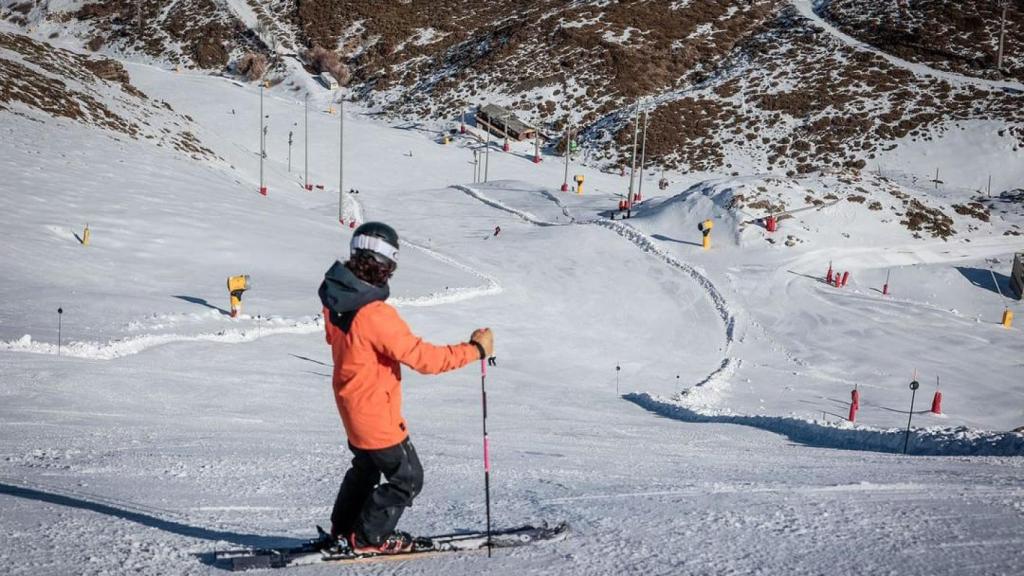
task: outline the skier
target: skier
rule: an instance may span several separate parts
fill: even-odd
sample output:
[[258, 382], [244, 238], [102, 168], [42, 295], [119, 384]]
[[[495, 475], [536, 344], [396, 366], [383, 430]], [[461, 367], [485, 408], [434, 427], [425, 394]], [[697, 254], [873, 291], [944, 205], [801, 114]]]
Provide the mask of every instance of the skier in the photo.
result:
[[495, 237], [499, 235], [501, 231], [501, 230], [500, 226], [496, 226], [493, 234]]
[[[413, 334], [394, 308], [384, 302], [389, 296], [388, 281], [396, 270], [400, 238], [389, 225], [368, 221], [357, 228], [350, 242], [350, 260], [333, 263], [318, 291], [324, 307], [326, 341], [332, 347], [334, 396], [354, 459], [340, 487], [331, 515], [333, 540], [346, 539], [354, 553], [395, 554], [412, 551], [412, 536], [395, 530], [401, 514], [422, 488], [423, 471], [401, 412], [401, 363], [423, 374], [435, 374], [456, 369], [493, 355], [493, 337], [489, 328], [474, 330], [467, 343], [436, 347]], [[382, 473], [387, 482], [380, 483]]]

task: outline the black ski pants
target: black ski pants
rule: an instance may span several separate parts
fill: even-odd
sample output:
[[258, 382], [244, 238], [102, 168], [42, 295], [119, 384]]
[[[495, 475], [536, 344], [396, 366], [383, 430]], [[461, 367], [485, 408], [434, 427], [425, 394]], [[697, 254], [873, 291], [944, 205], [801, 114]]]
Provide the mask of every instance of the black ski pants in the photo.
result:
[[[400, 444], [380, 450], [363, 450], [348, 444], [353, 453], [352, 466], [347, 472], [339, 490], [332, 512], [332, 535], [346, 539], [354, 530], [368, 543], [376, 546], [386, 536], [394, 531], [405, 508], [412, 505], [413, 499], [420, 493], [423, 483], [423, 470], [415, 449], [408, 437]], [[381, 483], [382, 474], [387, 482]]]

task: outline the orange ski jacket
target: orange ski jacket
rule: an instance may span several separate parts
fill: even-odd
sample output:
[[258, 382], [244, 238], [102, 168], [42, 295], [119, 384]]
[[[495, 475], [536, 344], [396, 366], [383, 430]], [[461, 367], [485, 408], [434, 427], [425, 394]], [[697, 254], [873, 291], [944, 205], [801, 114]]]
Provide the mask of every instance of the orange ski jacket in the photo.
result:
[[359, 308], [347, 332], [332, 323], [329, 309], [324, 308], [326, 340], [331, 347], [334, 364], [332, 381], [335, 401], [351, 445], [364, 450], [382, 449], [397, 445], [408, 437], [407, 425], [402, 415], [401, 363], [423, 374], [436, 374], [460, 368], [481, 357], [478, 348], [470, 343], [446, 346], [433, 345], [414, 335], [394, 308], [382, 301], [373, 301]]

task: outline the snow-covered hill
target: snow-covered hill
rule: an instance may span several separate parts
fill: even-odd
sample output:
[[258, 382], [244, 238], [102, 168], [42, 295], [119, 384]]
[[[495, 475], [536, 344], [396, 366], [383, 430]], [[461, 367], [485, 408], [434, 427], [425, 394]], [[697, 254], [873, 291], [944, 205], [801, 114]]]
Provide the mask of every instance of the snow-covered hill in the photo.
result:
[[[333, 400], [316, 288], [327, 266], [346, 255], [352, 220], [381, 219], [396, 226], [404, 242], [391, 299], [416, 332], [434, 342], [458, 342], [483, 324], [496, 332], [497, 364], [487, 374], [493, 513], [497, 526], [566, 519], [572, 531], [565, 541], [484, 555], [441, 557], [383, 566], [297, 568], [294, 573], [527, 574], [829, 573], [1013, 574], [1024, 561], [1018, 535], [1024, 508], [1024, 389], [1020, 381], [1021, 303], [1005, 298], [1013, 253], [1024, 251], [1024, 203], [1012, 184], [1021, 170], [1002, 89], [910, 68], [846, 41], [804, 2], [767, 19], [720, 77], [664, 97], [651, 120], [668, 123], [674, 106], [700, 116], [713, 100], [749, 116], [755, 140], [723, 113], [671, 125], [692, 127], [729, 167], [707, 160], [702, 171], [661, 170], [642, 170], [643, 194], [627, 220], [615, 209], [631, 181], [592, 155], [573, 158], [568, 175], [584, 175], [583, 193], [561, 192], [565, 158], [547, 154], [535, 165], [532, 143], [491, 144], [484, 183], [472, 161], [484, 146], [475, 127], [443, 144], [447, 120], [396, 121], [364, 103], [344, 101], [344, 164], [339, 166], [337, 102], [292, 60], [280, 68], [281, 82], [265, 87], [164, 63], [88, 57], [61, 38], [0, 28], [0, 88], [0, 271], [0, 566], [5, 574], [208, 574], [215, 549], [297, 542], [325, 522], [349, 457]], [[426, 484], [401, 526], [418, 534], [477, 528], [483, 523], [479, 373], [470, 369], [435, 377], [404, 373], [406, 415], [426, 472]], [[910, 129], [863, 167], [851, 164], [842, 142], [875, 143], [917, 110], [934, 105], [936, 132]], [[830, 98], [828, 87], [853, 110], [871, 111], [848, 126], [788, 108], [803, 104], [780, 95], [805, 90]], [[241, 316], [230, 319], [225, 279], [250, 274]], [[773, 148], [792, 136], [769, 171], [761, 133]], [[712, 219], [711, 249], [703, 250], [697, 224]], [[947, 85], [951, 101], [980, 98], [953, 111], [938, 104]], [[849, 275], [845, 288], [824, 283], [828, 268]], [[920, 380], [908, 437], [909, 381]], [[339, 222], [338, 189], [355, 189]], [[861, 395], [855, 423], [847, 421], [853, 389]], [[1018, 313], [1015, 328], [999, 325], [1006, 309]], [[941, 415], [930, 412], [935, 391], [943, 392]], [[266, 125], [266, 157], [261, 165], [260, 124]], [[603, 4], [579, 2], [568, 9], [597, 10]], [[769, 215], [780, 217], [777, 232], [764, 228]], [[836, 159], [815, 166], [819, 148]], [[991, 198], [980, 175], [994, 173]], [[674, 149], [652, 139], [647, 152]]]

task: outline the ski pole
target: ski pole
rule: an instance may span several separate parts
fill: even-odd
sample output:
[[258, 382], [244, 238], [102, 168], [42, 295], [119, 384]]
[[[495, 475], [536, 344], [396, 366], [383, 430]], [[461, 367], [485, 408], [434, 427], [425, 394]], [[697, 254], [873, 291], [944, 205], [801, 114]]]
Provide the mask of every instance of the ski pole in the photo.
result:
[[489, 491], [489, 474], [490, 470], [489, 455], [489, 443], [486, 424], [487, 414], [487, 403], [485, 386], [486, 374], [486, 359], [481, 357], [481, 377], [483, 436], [483, 453], [485, 477], [485, 496], [486, 518], [487, 543], [488, 555], [490, 559], [492, 551], [491, 528], [490, 500]]

